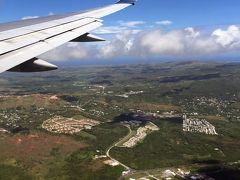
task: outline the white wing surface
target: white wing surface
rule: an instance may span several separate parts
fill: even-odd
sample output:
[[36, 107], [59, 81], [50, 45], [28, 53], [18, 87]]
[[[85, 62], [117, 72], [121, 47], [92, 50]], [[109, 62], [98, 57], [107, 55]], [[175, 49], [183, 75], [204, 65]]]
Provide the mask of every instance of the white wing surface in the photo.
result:
[[61, 45], [70, 41], [79, 42], [101, 41], [104, 40], [88, 33], [91, 31], [102, 26], [102, 22], [101, 18], [121, 10], [131, 5], [135, 5], [135, 0], [120, 0], [120, 1], [112, 5], [82, 12], [68, 14], [66, 15], [57, 15], [34, 19], [26, 20], [10, 23], [0, 24], [0, 73], [5, 71], [30, 72], [34, 72], [52, 70], [57, 69], [57, 67], [43, 60], [36, 58], [40, 55]]

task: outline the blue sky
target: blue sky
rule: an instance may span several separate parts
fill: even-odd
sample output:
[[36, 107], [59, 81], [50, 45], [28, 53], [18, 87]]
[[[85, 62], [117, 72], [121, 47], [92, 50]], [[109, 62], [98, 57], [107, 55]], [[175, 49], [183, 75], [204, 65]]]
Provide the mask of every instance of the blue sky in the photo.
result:
[[[174, 22], [174, 27], [197, 26], [201, 26], [225, 24], [232, 24], [239, 23], [239, 17], [240, 1], [238, 0], [165, 0], [139, 0], [137, 6], [137, 7], [129, 9], [125, 11], [105, 18], [107, 25], [118, 20], [141, 20], [149, 22], [168, 19]], [[20, 19], [25, 16], [41, 16], [48, 15], [49, 11], [56, 14], [87, 9], [114, 3], [114, 0], [0, 0], [0, 21], [3, 22]]]
[[[64, 55], [60, 53], [63, 50], [60, 48], [48, 54], [46, 58], [59, 59], [56, 53], [59, 53], [65, 59], [113, 59], [113, 57], [118, 57], [115, 59], [132, 58], [147, 58], [152, 57], [152, 59], [160, 58], [168, 58], [173, 59], [177, 57], [180, 59], [188, 58], [189, 59], [215, 59], [219, 57], [238, 58], [240, 47], [240, 31], [239, 27], [240, 21], [239, 14], [240, 4], [240, 0], [139, 0], [136, 6], [117, 13], [104, 18], [104, 27], [95, 33], [101, 33], [103, 37], [109, 38], [109, 41], [100, 45], [93, 44], [89, 45], [80, 45], [78, 46], [72, 45], [67, 49], [71, 52], [64, 52]], [[22, 19], [23, 17], [34, 16], [45, 16], [49, 14], [59, 14], [98, 7], [114, 3], [114, 0], [0, 0], [0, 21], [4, 22]], [[114, 27], [122, 32], [103, 33], [105, 29], [111, 31]], [[97, 54], [105, 54], [102, 56], [90, 56], [88, 53], [93, 51]], [[208, 48], [203, 54], [201, 48]], [[80, 56], [71, 56], [71, 53], [78, 54]], [[141, 50], [141, 53], [136, 51]]]

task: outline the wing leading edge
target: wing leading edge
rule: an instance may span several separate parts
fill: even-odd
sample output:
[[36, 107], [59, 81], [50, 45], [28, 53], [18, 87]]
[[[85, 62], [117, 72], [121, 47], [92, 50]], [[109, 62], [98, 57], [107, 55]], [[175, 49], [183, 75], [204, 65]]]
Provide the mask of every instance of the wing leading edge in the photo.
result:
[[46, 66], [47, 62], [35, 63], [38, 56], [59, 46], [70, 41], [77, 42], [102, 41], [103, 39], [89, 34], [89, 32], [102, 26], [102, 22], [101, 18], [126, 8], [135, 4], [136, 0], [119, 0], [117, 3], [104, 7], [86, 11], [64, 15], [52, 16], [41, 18], [20, 21], [12, 23], [0, 24], [0, 73], [6, 71], [33, 72], [56, 69], [56, 67], [52, 68], [52, 66]]

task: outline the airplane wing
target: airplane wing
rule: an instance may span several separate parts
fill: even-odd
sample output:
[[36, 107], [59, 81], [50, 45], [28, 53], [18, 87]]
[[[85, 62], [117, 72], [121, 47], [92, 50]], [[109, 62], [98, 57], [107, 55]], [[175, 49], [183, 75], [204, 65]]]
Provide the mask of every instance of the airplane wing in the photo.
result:
[[45, 61], [37, 58], [38, 56], [63, 44], [71, 41], [74, 42], [79, 42], [102, 41], [103, 39], [88, 33], [103, 25], [101, 18], [121, 10], [127, 7], [135, 4], [136, 0], [121, 0], [116, 3], [111, 5], [82, 12], [68, 14], [66, 15], [57, 15], [40, 18], [26, 20], [10, 23], [0, 24], [0, 73], [5, 71], [24, 72], [37, 72], [57, 69], [56, 66]]

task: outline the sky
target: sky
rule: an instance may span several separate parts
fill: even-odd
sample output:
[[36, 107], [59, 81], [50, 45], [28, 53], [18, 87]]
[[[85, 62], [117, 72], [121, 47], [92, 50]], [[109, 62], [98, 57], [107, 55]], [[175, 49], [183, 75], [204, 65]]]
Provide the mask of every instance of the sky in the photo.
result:
[[[75, 61], [88, 62], [95, 61], [99, 62], [132, 61], [146, 61], [151, 60], [155, 61], [168, 60], [236, 60], [240, 59], [240, 22], [239, 14], [240, 4], [240, 0], [142, 0], [138, 0], [137, 5], [117, 13], [103, 18], [104, 22], [104, 26], [93, 32], [109, 41], [102, 43], [84, 43], [78, 44], [74, 43], [70, 43], [60, 47], [42, 56], [42, 58], [57, 62], [64, 61]], [[23, 0], [0, 0], [0, 21], [5, 22], [56, 14], [60, 14], [99, 7], [113, 3], [115, 0]]]

